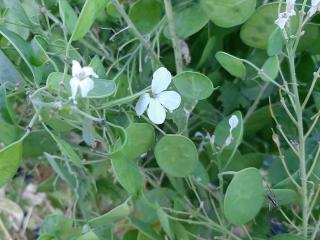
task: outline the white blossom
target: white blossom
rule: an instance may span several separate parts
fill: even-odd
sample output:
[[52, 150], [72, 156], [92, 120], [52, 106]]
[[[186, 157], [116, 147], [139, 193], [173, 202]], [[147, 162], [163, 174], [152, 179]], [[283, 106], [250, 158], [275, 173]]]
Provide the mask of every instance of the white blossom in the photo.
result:
[[320, 0], [311, 0], [311, 8], [309, 10], [308, 14], [309, 16], [313, 16], [317, 11], [320, 11]]
[[75, 100], [79, 88], [80, 90], [81, 97], [86, 97], [90, 91], [94, 88], [94, 83], [91, 77], [98, 78], [98, 76], [91, 67], [81, 67], [80, 63], [77, 61], [73, 60], [72, 63], [72, 77], [70, 81], [71, 93], [71, 99]]
[[286, 8], [285, 12], [280, 12], [278, 17], [275, 22], [275, 24], [279, 26], [280, 29], [284, 29], [291, 16], [295, 16], [296, 15], [295, 6], [295, 0], [286, 0]]
[[151, 96], [149, 93], [145, 93], [141, 96], [136, 105], [135, 109], [138, 116], [141, 116], [147, 109], [147, 114], [149, 118], [153, 123], [157, 124], [161, 124], [165, 121], [166, 115], [166, 110], [170, 111], [170, 112], [176, 109], [180, 106], [181, 100], [181, 96], [175, 91], [165, 91], [169, 86], [171, 82], [172, 78], [171, 74], [165, 67], [161, 67], [154, 72], [151, 87]]
[[236, 115], [232, 115], [229, 120], [230, 131], [231, 131], [235, 128], [236, 128], [239, 123], [239, 120], [237, 116]]

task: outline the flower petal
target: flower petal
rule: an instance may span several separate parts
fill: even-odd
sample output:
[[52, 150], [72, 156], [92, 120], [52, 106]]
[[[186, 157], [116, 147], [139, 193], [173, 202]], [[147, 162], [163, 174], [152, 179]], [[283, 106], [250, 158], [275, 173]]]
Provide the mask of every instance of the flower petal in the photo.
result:
[[167, 109], [170, 111], [172, 111], [176, 109], [180, 106], [181, 102], [181, 97], [177, 92], [173, 91], [164, 91], [157, 95], [157, 97], [158, 101]]
[[86, 77], [88, 77], [92, 76], [96, 78], [98, 78], [98, 75], [94, 72], [93, 68], [89, 67], [84, 67], [83, 66], [82, 71]]
[[135, 110], [137, 115], [140, 116], [145, 112], [150, 102], [150, 95], [147, 93], [146, 93], [142, 95], [141, 96], [138, 101], [136, 105]]
[[90, 78], [86, 78], [82, 80], [81, 79], [80, 84], [81, 96], [84, 97], [86, 97], [88, 95], [89, 91], [91, 91], [94, 87], [94, 83], [92, 79]]
[[235, 128], [236, 128], [239, 123], [239, 120], [237, 116], [236, 115], [232, 115], [229, 120], [230, 131], [231, 131]]
[[170, 72], [164, 67], [161, 67], [155, 71], [153, 75], [152, 86], [151, 84], [151, 89], [154, 94], [158, 94], [167, 89], [171, 82], [172, 76]]
[[149, 106], [147, 112], [149, 118], [153, 123], [158, 124], [162, 124], [165, 120], [166, 116], [166, 112], [165, 109], [160, 103], [157, 99], [150, 98], [150, 101]]
[[72, 77], [69, 83], [71, 88], [71, 98], [74, 99], [76, 98], [76, 93], [77, 95], [78, 88], [80, 84], [80, 80], [79, 79], [74, 77], [73, 79]]
[[72, 62], [72, 76], [75, 77], [79, 75], [81, 71], [82, 68], [81, 67], [80, 63], [78, 61], [74, 60]]
[[280, 14], [279, 18], [275, 21], [275, 24], [279, 26], [280, 29], [284, 29], [285, 26], [288, 20], [288, 17], [284, 16], [285, 15]]

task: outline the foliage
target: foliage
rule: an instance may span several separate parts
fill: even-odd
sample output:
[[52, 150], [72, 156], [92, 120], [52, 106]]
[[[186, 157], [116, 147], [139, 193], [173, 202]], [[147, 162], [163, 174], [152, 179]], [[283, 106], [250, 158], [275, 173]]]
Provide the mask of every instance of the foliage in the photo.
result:
[[233, 239], [314, 240], [320, 238], [320, 150], [319, 126], [320, 33], [320, 0], [263, 1], [259, 0], [0, 0], [0, 239], [72, 240], [142, 239]]

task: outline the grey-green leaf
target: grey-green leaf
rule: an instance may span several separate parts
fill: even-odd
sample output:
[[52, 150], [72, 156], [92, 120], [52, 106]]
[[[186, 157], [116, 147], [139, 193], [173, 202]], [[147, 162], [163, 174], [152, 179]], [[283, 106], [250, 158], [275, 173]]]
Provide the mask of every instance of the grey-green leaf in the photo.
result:
[[224, 28], [228, 28], [239, 25], [245, 22], [253, 13], [256, 7], [256, 0], [199, 0], [204, 10], [207, 14], [210, 19], [217, 25]]
[[231, 74], [232, 76], [243, 79], [246, 77], [246, 68], [244, 64], [240, 59], [229, 54], [224, 52], [219, 51], [219, 52], [216, 53], [216, 58], [217, 60], [225, 70]]
[[181, 95], [186, 98], [193, 100], [202, 100], [208, 98], [212, 93], [214, 89], [213, 85], [210, 79], [206, 76], [200, 73], [196, 72], [187, 71], [179, 74], [174, 77], [173, 80], [174, 84], [178, 90]]
[[193, 142], [189, 139], [183, 136], [179, 135], [166, 135], [158, 142], [155, 148], [155, 156], [158, 164], [162, 170], [171, 176], [180, 177], [186, 177], [194, 171], [197, 166], [198, 162], [198, 152]]
[[258, 213], [263, 205], [265, 197], [264, 194], [263, 180], [259, 172], [256, 168], [247, 168], [236, 173], [228, 187], [225, 195], [224, 202], [224, 213], [226, 218], [230, 223], [235, 224], [244, 224], [248, 222], [254, 218]]
[[21, 163], [22, 159], [22, 141], [18, 141], [16, 142], [11, 144], [0, 151], [0, 187], [1, 187], [15, 175]]
[[71, 38], [73, 42], [74, 41], [79, 40], [85, 36], [88, 31], [89, 31], [97, 16], [100, 11], [106, 6], [107, 2], [108, 1], [102, 0], [86, 0], [86, 1], [82, 9]]

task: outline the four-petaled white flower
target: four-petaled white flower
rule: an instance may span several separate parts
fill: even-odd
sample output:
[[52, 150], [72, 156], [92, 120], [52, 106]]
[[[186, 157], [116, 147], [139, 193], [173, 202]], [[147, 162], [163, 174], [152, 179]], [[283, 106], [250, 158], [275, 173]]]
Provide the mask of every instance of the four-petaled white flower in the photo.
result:
[[75, 100], [79, 87], [80, 89], [80, 93], [82, 97], [86, 97], [90, 91], [94, 88], [94, 83], [91, 77], [98, 78], [98, 76], [91, 67], [81, 67], [80, 63], [77, 61], [73, 60], [72, 63], [72, 79], [70, 80], [71, 94], [71, 99]]
[[279, 13], [278, 19], [276, 19], [275, 24], [279, 26], [280, 29], [284, 29], [291, 16], [295, 16], [296, 15], [295, 8], [295, 1], [297, 0], [286, 0], [286, 11], [284, 12]]
[[311, 0], [311, 8], [309, 10], [308, 14], [309, 16], [313, 16], [317, 11], [320, 11], [320, 0]]
[[165, 67], [161, 67], [154, 72], [151, 87], [151, 97], [149, 93], [145, 93], [141, 96], [136, 105], [135, 110], [138, 116], [141, 116], [147, 109], [147, 114], [149, 118], [153, 123], [157, 124], [161, 124], [165, 121], [166, 115], [166, 110], [172, 111], [176, 109], [180, 106], [181, 100], [181, 96], [175, 91], [165, 91], [169, 86], [172, 79], [172, 75]]

